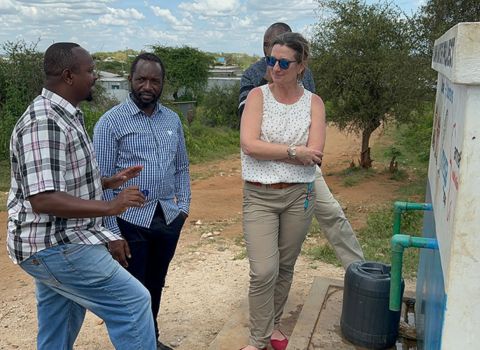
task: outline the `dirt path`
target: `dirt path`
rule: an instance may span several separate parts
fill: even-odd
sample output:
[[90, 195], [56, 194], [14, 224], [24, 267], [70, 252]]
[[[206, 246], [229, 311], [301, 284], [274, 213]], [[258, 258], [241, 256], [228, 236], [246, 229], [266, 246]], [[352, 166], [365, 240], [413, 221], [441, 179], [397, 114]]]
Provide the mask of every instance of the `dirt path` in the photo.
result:
[[[177, 252], [168, 275], [159, 322], [163, 340], [179, 350], [206, 349], [232, 313], [245, 299], [248, 286], [248, 265], [241, 242], [241, 217], [242, 183], [240, 175], [240, 162], [238, 156], [224, 161], [192, 166], [192, 205], [189, 220], [182, 234]], [[394, 193], [398, 184], [380, 175], [363, 182], [361, 186], [343, 187], [340, 179], [334, 172], [346, 168], [352, 159], [358, 159], [360, 141], [356, 137], [344, 135], [333, 128], [329, 128], [323, 168], [326, 180], [335, 196], [342, 204], [353, 226], [357, 229], [366, 222], [366, 213], [374, 206], [394, 199]], [[19, 267], [12, 264], [2, 247], [0, 254], [0, 349], [34, 349], [36, 333], [36, 312], [33, 281]], [[343, 278], [343, 269], [319, 262], [313, 262], [303, 256], [298, 260], [292, 292], [304, 299], [315, 276]], [[113, 349], [109, 341], [104, 324], [94, 315], [88, 313], [74, 349], [95, 350]], [[6, 212], [0, 212], [0, 240], [5, 242]]]

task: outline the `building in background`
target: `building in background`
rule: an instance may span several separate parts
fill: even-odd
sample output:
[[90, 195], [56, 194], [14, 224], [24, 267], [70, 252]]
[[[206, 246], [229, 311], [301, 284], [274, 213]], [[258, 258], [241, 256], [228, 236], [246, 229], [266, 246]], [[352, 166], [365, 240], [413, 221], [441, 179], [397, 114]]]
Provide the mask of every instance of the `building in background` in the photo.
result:
[[215, 66], [210, 68], [209, 71], [210, 77], [208, 78], [207, 89], [208, 91], [215, 87], [226, 88], [239, 84], [243, 71], [239, 66], [233, 65], [229, 66], [223, 65], [221, 66]]
[[127, 78], [117, 74], [104, 71], [99, 71], [98, 76], [97, 83], [101, 85], [105, 90], [109, 97], [115, 99], [119, 102], [123, 102], [126, 98], [129, 92], [129, 84]]

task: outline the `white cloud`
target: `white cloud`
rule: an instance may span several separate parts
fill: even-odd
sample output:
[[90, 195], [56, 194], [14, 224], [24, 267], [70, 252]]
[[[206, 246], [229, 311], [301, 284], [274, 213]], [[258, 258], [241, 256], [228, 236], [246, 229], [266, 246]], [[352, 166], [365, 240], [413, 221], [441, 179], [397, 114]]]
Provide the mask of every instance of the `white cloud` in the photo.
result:
[[251, 13], [256, 13], [265, 20], [272, 22], [282, 21], [298, 19], [305, 16], [311, 17], [318, 8], [318, 3], [314, 0], [298, 0], [294, 2], [286, 0], [280, 0], [276, 1], [272, 0], [265, 0], [261, 1], [251, 0], [247, 0], [246, 6]]
[[15, 13], [16, 8], [14, 4], [11, 0], [0, 0], [0, 10], [2, 14], [13, 13]]
[[169, 9], [163, 9], [157, 6], [150, 6], [155, 16], [159, 17], [165, 20], [165, 21], [173, 26], [177, 29], [191, 27], [192, 23], [188, 20], [184, 19], [181, 21], [174, 16]]
[[169, 46], [178, 46], [181, 40], [178, 35], [170, 33], [163, 31], [150, 28], [140, 33], [132, 33], [133, 35], [137, 35], [147, 41], [149, 45], [153, 45], [157, 44]]
[[[319, 15], [315, 13], [319, 6], [319, 0], [233, 0], [173, 0], [169, 1], [143, 0], [139, 1], [127, 0], [0, 0], [0, 22], [2, 26], [0, 33], [0, 53], [1, 43], [22, 39], [28, 42], [36, 42], [41, 39], [37, 47], [41, 51], [53, 42], [74, 40], [80, 43], [91, 52], [102, 51], [114, 51], [128, 47], [137, 50], [147, 48], [153, 44], [172, 46], [186, 45], [198, 48], [203, 51], [220, 52], [240, 52], [261, 54], [263, 33], [271, 23], [282, 21], [290, 24], [293, 30], [311, 36], [312, 27], [318, 20]], [[396, 4], [418, 3], [427, 0], [399, 0]]]
[[135, 9], [131, 8], [126, 9], [122, 9], [108, 8], [108, 13], [104, 15], [99, 18], [99, 22], [100, 24], [120, 26], [128, 26], [131, 20], [140, 20], [146, 18], [142, 13]]
[[234, 18], [234, 20], [233, 22], [241, 28], [251, 28], [254, 24], [254, 22], [252, 18], [250, 17], [249, 17], [242, 18]]
[[206, 17], [219, 16], [228, 16], [233, 15], [239, 12], [241, 8], [240, 0], [195, 0], [190, 3], [180, 3], [178, 7], [188, 12], [193, 12]]

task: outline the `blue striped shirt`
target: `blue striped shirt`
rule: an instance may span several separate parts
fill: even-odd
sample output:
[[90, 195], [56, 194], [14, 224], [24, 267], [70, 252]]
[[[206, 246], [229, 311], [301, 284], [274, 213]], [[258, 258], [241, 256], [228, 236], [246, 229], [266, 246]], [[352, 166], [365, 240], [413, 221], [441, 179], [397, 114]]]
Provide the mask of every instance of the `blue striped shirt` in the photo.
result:
[[[130, 180], [119, 189], [103, 191], [105, 200], [111, 200], [125, 187], [136, 185], [142, 190], [148, 190], [147, 201], [142, 208], [130, 208], [120, 216], [124, 220], [138, 226], [149, 228], [158, 202], [161, 206], [167, 224], [171, 223], [181, 211], [188, 214], [191, 196], [189, 170], [189, 164], [181, 121], [176, 113], [158, 103], [152, 115], [148, 116], [136, 106], [129, 96], [124, 103], [119, 104], [108, 111], [100, 118], [95, 127], [93, 140], [99, 166], [102, 176], [109, 177], [130, 166], [143, 165], [144, 167], [139, 176]], [[121, 234], [114, 217], [105, 217], [105, 226], [116, 234]]]

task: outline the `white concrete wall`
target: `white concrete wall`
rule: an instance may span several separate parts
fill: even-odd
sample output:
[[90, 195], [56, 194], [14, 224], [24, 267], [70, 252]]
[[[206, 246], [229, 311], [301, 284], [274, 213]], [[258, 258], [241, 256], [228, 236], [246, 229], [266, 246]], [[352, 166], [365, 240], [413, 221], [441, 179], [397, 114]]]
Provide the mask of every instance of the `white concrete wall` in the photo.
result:
[[478, 301], [480, 294], [480, 23], [461, 23], [451, 29], [436, 41], [431, 67], [439, 72], [435, 110], [435, 116], [429, 167], [429, 179], [433, 205], [447, 300], [442, 337], [442, 349], [480, 349], [477, 332], [480, 328], [480, 305]]

